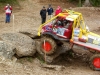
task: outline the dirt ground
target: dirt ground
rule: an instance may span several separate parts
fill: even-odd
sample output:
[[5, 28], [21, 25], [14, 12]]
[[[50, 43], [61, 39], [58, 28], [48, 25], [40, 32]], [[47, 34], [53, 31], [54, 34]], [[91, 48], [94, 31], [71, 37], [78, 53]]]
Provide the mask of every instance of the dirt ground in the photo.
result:
[[[100, 34], [100, 8], [88, 7], [87, 8], [85, 7], [80, 8], [68, 2], [58, 2], [58, 4], [55, 0], [49, 1], [51, 0], [45, 1], [47, 0], [38, 1], [40, 0], [19, 0], [20, 2], [21, 7], [15, 7], [11, 16], [11, 23], [5, 23], [5, 13], [1, 13], [0, 16], [0, 34], [9, 32], [13, 32], [26, 31], [33, 33], [34, 29], [36, 32], [38, 28], [41, 23], [41, 19], [39, 13], [42, 7], [44, 6], [48, 7], [48, 4], [52, 4], [52, 6], [54, 9], [55, 10], [58, 5], [62, 7], [62, 8], [66, 8], [73, 7], [73, 11], [74, 10], [81, 12], [83, 15], [86, 25], [88, 25], [90, 29], [90, 31], [92, 31], [96, 33]], [[56, 69], [50, 68], [45, 68], [41, 67], [40, 62], [44, 62], [42, 60], [40, 61], [35, 57], [33, 58], [29, 57], [18, 59], [18, 61], [15, 57], [12, 63], [10, 60], [6, 61], [6, 60], [0, 62], [0, 75], [100, 75], [100, 73], [99, 71], [95, 71], [91, 70], [88, 64], [83, 58], [81, 55], [80, 57], [74, 58], [70, 58], [67, 60], [68, 58], [63, 58], [53, 66], [57, 66], [57, 68]], [[48, 20], [48, 17], [47, 18]]]

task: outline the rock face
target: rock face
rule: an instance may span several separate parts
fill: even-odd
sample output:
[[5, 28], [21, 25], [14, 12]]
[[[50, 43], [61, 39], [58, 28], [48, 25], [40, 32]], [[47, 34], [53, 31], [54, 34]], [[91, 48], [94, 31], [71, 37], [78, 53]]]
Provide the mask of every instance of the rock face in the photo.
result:
[[30, 37], [20, 33], [5, 33], [1, 35], [1, 39], [4, 41], [9, 42], [12, 44], [14, 44], [12, 45], [16, 48], [15, 53], [18, 54], [16, 55], [20, 57], [25, 56], [33, 56], [36, 51], [35, 45], [35, 41], [30, 38]]
[[11, 59], [12, 57], [15, 53], [15, 47], [11, 45], [13, 44], [5, 42], [4, 41], [0, 41], [0, 57], [3, 57], [7, 59]]

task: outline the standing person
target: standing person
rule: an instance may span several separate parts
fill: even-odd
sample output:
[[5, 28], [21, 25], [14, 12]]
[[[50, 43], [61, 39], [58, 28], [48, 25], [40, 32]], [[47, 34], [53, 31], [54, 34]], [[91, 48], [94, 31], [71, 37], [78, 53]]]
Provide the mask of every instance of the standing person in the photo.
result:
[[50, 20], [52, 18], [53, 12], [54, 12], [52, 7], [51, 6], [50, 4], [49, 7], [47, 9], [48, 15]]
[[10, 21], [10, 17], [12, 12], [12, 8], [8, 3], [6, 7], [5, 5], [5, 9], [4, 7], [6, 15], [6, 19], [5, 23], [9, 23]]
[[60, 6], [58, 6], [55, 12], [55, 16], [62, 12], [62, 10]]
[[46, 19], [46, 12], [47, 12], [45, 7], [43, 5], [42, 11], [41, 9], [40, 13], [42, 20], [42, 24], [45, 23]]

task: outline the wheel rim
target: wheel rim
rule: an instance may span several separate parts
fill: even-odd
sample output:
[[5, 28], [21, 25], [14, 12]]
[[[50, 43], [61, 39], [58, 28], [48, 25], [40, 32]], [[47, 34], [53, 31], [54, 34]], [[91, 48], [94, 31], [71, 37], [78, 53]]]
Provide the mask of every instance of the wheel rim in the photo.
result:
[[42, 48], [43, 48], [45, 52], [47, 52], [51, 51], [52, 47], [50, 43], [49, 42], [45, 42], [42, 44]]
[[100, 57], [96, 58], [93, 60], [93, 64], [95, 66], [93, 67], [100, 68], [100, 58], [98, 58]]

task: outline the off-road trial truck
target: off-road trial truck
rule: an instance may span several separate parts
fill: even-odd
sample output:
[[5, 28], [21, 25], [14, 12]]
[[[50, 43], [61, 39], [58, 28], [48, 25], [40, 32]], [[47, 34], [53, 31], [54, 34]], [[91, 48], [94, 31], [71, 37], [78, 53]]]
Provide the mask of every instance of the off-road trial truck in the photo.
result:
[[[74, 45], [81, 46], [86, 48], [86, 50], [91, 50], [93, 51], [93, 55], [90, 57], [89, 62], [90, 67], [94, 70], [100, 70], [100, 35], [98, 35], [94, 33], [90, 32], [88, 26], [86, 25], [85, 24], [81, 13], [71, 10], [65, 10], [61, 13], [60, 13], [56, 16], [55, 16], [46, 22], [44, 24], [40, 25], [38, 32], [38, 36], [42, 37], [41, 38], [40, 43], [38, 46], [38, 50], [39, 54], [41, 54], [44, 58], [48, 60], [48, 57], [57, 57], [57, 55], [58, 55], [69, 50], [72, 50]], [[58, 49], [63, 45], [67, 46], [65, 48], [67, 49]], [[47, 62], [51, 62], [49, 61], [51, 60], [47, 61]]]

